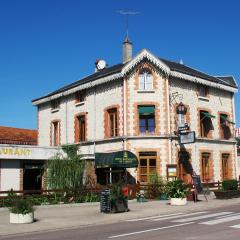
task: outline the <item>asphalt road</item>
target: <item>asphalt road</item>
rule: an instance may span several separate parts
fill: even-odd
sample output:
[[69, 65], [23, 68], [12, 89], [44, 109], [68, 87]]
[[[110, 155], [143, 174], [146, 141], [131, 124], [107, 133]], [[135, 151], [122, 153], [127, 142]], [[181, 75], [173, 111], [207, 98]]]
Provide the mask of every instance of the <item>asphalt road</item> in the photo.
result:
[[218, 209], [188, 213], [177, 212], [173, 214], [169, 214], [158, 216], [154, 216], [146, 218], [128, 220], [118, 223], [105, 225], [91, 226], [74, 229], [70, 229], [35, 233], [2, 237], [0, 239], [33, 240], [43, 240], [41, 239], [54, 240], [64, 239], [71, 240], [93, 240], [97, 239], [106, 240], [104, 239], [129, 240], [156, 240], [162, 239], [167, 240], [214, 240], [236, 240], [240, 239], [240, 206], [238, 205], [228, 207], [223, 207]]

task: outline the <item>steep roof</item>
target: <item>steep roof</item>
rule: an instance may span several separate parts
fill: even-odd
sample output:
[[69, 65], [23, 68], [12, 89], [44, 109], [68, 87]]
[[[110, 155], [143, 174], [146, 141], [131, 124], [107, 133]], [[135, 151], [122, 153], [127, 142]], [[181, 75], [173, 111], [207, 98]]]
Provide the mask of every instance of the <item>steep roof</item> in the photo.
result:
[[10, 127], [0, 126], [0, 144], [7, 144], [26, 145], [37, 145], [37, 130], [26, 129], [14, 128]]
[[[198, 77], [213, 83], [227, 86], [232, 87], [237, 89], [238, 87], [233, 77], [226, 76], [220, 77], [215, 77], [210, 75], [203, 72], [179, 63], [164, 59], [160, 58], [157, 58], [161, 61], [172, 71], [185, 74], [194, 77]], [[109, 76], [117, 73], [121, 73], [122, 69], [129, 63], [131, 63], [131, 61], [125, 64], [119, 64], [109, 67], [106, 68], [100, 71], [76, 81], [48, 94], [42, 97], [32, 100], [32, 102], [34, 102], [63, 92], [83, 84], [91, 82], [101, 78]]]

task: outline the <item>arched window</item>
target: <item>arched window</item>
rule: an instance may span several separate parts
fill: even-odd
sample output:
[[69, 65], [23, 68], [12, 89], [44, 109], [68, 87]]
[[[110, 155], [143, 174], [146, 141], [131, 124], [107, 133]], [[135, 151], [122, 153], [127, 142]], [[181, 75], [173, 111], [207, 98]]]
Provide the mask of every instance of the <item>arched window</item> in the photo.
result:
[[152, 90], [153, 88], [153, 77], [151, 73], [148, 69], [145, 69], [141, 71], [139, 77], [139, 90]]

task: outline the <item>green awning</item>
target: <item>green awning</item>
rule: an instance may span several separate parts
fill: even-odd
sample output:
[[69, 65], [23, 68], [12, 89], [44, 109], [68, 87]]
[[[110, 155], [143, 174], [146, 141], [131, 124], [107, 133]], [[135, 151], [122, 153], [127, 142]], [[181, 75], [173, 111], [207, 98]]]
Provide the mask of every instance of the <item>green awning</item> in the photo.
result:
[[139, 106], [138, 109], [139, 114], [142, 115], [151, 115], [155, 113], [155, 106]]
[[118, 152], [106, 153], [96, 153], [95, 156], [95, 167], [100, 168], [109, 167], [113, 167], [132, 168], [136, 168], [138, 165], [138, 160], [136, 155], [129, 151], [116, 151]]
[[201, 112], [204, 116], [205, 114], [205, 117], [212, 118], [213, 118], [217, 117], [207, 112]]
[[226, 123], [226, 121], [230, 124], [235, 125], [235, 123], [229, 120], [228, 117], [226, 117], [222, 115], [220, 115], [220, 118], [224, 120]]

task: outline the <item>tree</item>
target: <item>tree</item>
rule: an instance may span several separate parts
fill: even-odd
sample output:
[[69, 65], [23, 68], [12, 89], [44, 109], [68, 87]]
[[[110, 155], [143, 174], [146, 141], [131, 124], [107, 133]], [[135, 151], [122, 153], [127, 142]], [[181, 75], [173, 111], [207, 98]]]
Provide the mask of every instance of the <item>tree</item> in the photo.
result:
[[62, 149], [65, 154], [64, 155], [59, 153], [55, 156], [47, 161], [44, 167], [47, 172], [47, 179], [48, 187], [51, 189], [72, 189], [79, 188], [83, 186], [83, 178], [85, 166], [85, 162], [81, 159], [81, 155], [78, 155], [77, 150], [78, 152], [78, 145], [64, 145], [63, 144]]

